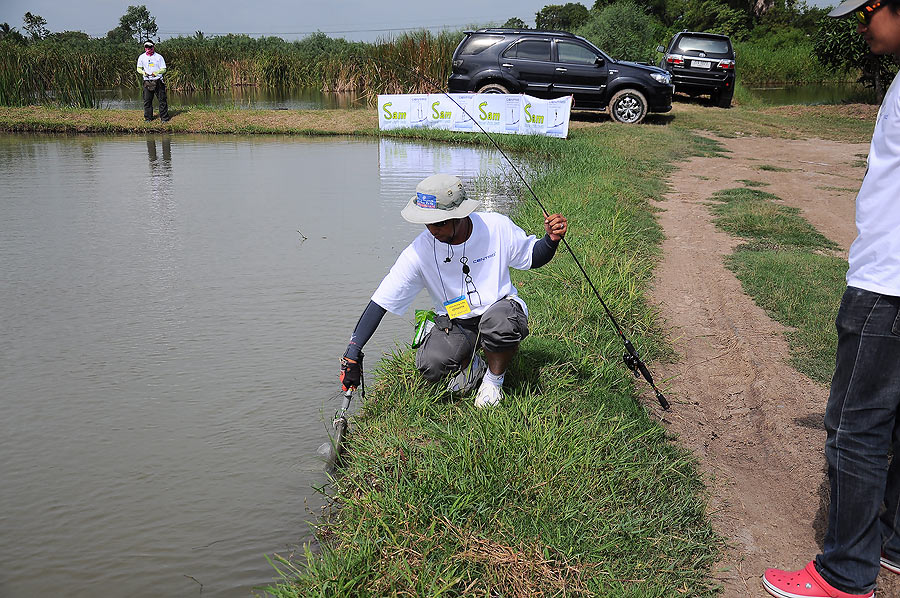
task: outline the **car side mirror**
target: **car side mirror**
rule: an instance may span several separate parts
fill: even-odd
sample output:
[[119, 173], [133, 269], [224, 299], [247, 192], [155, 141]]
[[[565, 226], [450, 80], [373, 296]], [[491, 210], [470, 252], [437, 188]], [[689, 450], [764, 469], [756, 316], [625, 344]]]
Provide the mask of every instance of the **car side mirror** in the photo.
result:
[[660, 53], [665, 53], [665, 47], [661, 45], [658, 45], [656, 49], [657, 52]]
[[603, 58], [598, 56], [595, 60], [595, 65], [599, 67], [604, 65], [605, 63], [604, 59]]

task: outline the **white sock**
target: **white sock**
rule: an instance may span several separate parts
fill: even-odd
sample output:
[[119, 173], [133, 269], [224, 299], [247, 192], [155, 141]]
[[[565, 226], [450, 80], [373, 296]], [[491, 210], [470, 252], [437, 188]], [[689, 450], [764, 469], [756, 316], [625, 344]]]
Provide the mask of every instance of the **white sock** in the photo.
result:
[[503, 385], [504, 380], [505, 376], [505, 371], [503, 374], [495, 375], [488, 369], [485, 373], [483, 380], [495, 386], [500, 387]]

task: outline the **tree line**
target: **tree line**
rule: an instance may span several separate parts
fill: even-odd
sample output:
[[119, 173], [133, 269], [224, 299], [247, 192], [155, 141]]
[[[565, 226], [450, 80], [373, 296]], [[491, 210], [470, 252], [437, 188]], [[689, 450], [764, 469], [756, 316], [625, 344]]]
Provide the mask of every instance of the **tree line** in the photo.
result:
[[[535, 28], [571, 31], [586, 38], [615, 58], [652, 63], [658, 59], [655, 49], [658, 44], [664, 44], [677, 31], [688, 30], [729, 35], [739, 49], [739, 72], [760, 82], [773, 79], [771, 64], [768, 73], [753, 73], [754, 64], [777, 61], [779, 56], [808, 53], [813, 66], [837, 72], [857, 72], [865, 85], [875, 88], [880, 97], [896, 70], [890, 58], [874, 56], [858, 34], [853, 19], [832, 19], [825, 17], [830, 9], [811, 6], [804, 0], [597, 0], [589, 7], [580, 3], [546, 5], [535, 14]], [[108, 52], [112, 49], [134, 48], [139, 51], [142, 40], [158, 38], [156, 19], [144, 5], [129, 6], [116, 26], [101, 38], [93, 38], [80, 31], [51, 32], [45, 19], [28, 11], [24, 14], [22, 32], [6, 23], [0, 24], [0, 44], [55, 46], [65, 45], [88, 51]], [[240, 34], [208, 37], [198, 30], [194, 35], [166, 40], [166, 47], [211, 47], [228, 52], [300, 52], [307, 56], [323, 53], [351, 54], [367, 44], [331, 38], [320, 31], [299, 42], [288, 42], [278, 37], [252, 37]], [[796, 72], [807, 67], [782, 68], [784, 82], [802, 75]], [[511, 17], [502, 26], [526, 29], [528, 25], [519, 17]], [[800, 80], [810, 82], [823, 79], [814, 76]]]

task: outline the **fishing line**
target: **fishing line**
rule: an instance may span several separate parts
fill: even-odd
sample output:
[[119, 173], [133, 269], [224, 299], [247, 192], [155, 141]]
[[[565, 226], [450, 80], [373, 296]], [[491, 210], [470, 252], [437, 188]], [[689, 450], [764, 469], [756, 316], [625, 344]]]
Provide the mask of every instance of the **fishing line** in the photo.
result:
[[[578, 258], [564, 237], [561, 241], [578, 267], [602, 307], [620, 339], [623, 343], [625, 350], [623, 361], [636, 377], [643, 376], [653, 391], [661, 407], [665, 410], [669, 410], [669, 404], [666, 398], [657, 387], [649, 370], [630, 341], [625, 335], [618, 322], [605, 302]], [[546, 218], [550, 214], [529, 183], [516, 166], [490, 134], [467, 110], [439, 85], [428, 76], [409, 66], [381, 58], [371, 58], [375, 60], [396, 67], [413, 74], [449, 99], [468, 117], [491, 142], [522, 181]]]

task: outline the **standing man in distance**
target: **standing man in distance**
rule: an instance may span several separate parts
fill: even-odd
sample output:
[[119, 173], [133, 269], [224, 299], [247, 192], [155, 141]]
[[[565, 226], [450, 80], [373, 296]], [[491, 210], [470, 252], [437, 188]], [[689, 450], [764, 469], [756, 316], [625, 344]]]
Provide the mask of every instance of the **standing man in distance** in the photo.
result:
[[153, 40], [147, 40], [144, 44], [145, 51], [139, 57], [137, 61], [137, 72], [143, 76], [143, 89], [144, 117], [146, 122], [153, 121], [153, 100], [154, 94], [158, 100], [160, 119], [163, 123], [169, 121], [166, 88], [162, 78], [166, 70], [165, 60], [161, 54], [155, 52], [155, 46]]
[[[832, 493], [823, 552], [799, 571], [766, 570], [762, 583], [769, 593], [780, 598], [872, 598], [880, 567], [893, 574], [900, 573], [900, 352], [900, 81], [896, 76], [888, 91], [878, 114], [868, 156], [868, 168], [856, 200], [857, 237], [850, 249], [847, 285], [836, 321], [838, 340], [836, 366], [825, 416], [827, 435], [825, 450]], [[875, 54], [892, 55], [900, 61], [900, 0], [847, 0], [828, 15], [836, 18], [854, 14], [858, 22], [857, 29]]]
[[[453, 375], [447, 390], [467, 392], [483, 379], [475, 400], [479, 408], [500, 403], [505, 373], [521, 342], [528, 333], [527, 307], [510, 281], [509, 268], [524, 270], [540, 267], [550, 261], [567, 230], [567, 220], [559, 214], [547, 216], [544, 223], [546, 235], [540, 240], [528, 235], [507, 217], [501, 214], [474, 212], [481, 202], [468, 198], [459, 177], [437, 173], [421, 181], [401, 214], [405, 220], [426, 227], [400, 255], [373, 295], [357, 324], [342, 360], [341, 380], [344, 390], [360, 385], [362, 349], [387, 311], [402, 316], [420, 291], [427, 288], [437, 312], [433, 327], [417, 350], [416, 365], [427, 381], [437, 383]], [[484, 351], [486, 366], [477, 353], [480, 347]]]

